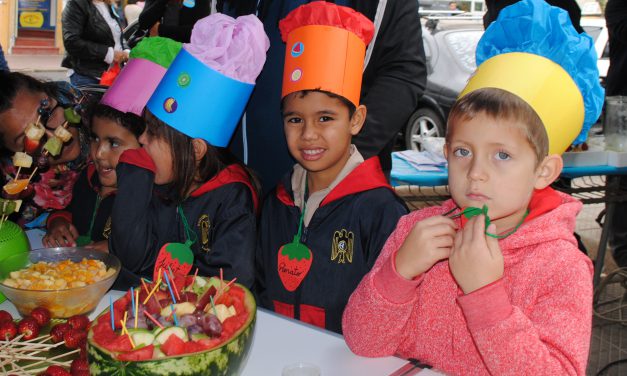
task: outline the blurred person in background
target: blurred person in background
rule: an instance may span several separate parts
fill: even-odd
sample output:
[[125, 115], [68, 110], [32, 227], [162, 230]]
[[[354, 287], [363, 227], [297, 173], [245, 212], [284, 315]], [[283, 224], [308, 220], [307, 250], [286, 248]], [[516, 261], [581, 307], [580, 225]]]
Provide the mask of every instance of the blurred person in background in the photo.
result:
[[166, 37], [184, 43], [189, 43], [193, 26], [198, 20], [207, 16], [211, 13], [211, 4], [212, 0], [197, 0], [193, 1], [173, 0], [146, 0], [144, 7], [138, 19], [140, 30], [150, 30], [148, 35]]
[[125, 42], [122, 37], [122, 21], [114, 8], [114, 0], [69, 0], [62, 14], [62, 28], [63, 42], [66, 50], [66, 54], [62, 62], [62, 66], [70, 69], [68, 73], [72, 84], [79, 87], [87, 85], [99, 84], [101, 75], [114, 64], [120, 64], [128, 60], [128, 53]]
[[8, 64], [5, 57], [4, 52], [1, 45], [0, 46], [0, 71], [9, 71], [9, 69]]
[[[570, 17], [571, 21], [577, 32], [581, 33], [584, 31], [580, 24], [581, 14], [581, 10], [576, 0], [545, 0], [549, 4], [561, 8], [567, 11]], [[496, 20], [500, 11], [504, 8], [519, 1], [520, 0], [485, 0], [485, 4], [487, 8], [487, 12], [484, 16], [484, 28], [488, 27], [490, 23]]]

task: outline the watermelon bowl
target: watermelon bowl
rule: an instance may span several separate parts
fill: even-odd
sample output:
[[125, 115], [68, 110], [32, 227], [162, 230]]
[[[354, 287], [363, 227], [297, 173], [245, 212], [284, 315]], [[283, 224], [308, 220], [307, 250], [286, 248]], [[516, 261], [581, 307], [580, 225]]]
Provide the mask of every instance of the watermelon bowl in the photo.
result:
[[[256, 317], [256, 302], [251, 292], [240, 284], [227, 284], [220, 279], [195, 276], [176, 276], [171, 283], [174, 293], [163, 283], [143, 283], [134, 292], [139, 304], [135, 304], [130, 291], [105, 310], [92, 322], [87, 339], [87, 353], [91, 376], [105, 375], [235, 375], [240, 373], [246, 362], [253, 336]], [[113, 312], [114, 321], [110, 320]]]

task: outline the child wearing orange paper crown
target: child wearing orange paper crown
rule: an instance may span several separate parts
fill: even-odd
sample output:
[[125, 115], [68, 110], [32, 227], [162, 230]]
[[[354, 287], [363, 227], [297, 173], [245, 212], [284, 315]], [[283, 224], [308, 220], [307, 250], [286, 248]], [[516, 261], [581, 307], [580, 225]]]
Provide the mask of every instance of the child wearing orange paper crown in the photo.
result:
[[388, 184], [377, 157], [365, 160], [351, 143], [351, 138], [360, 131], [366, 116], [366, 108], [359, 102], [361, 78], [365, 49], [373, 34], [373, 24], [363, 15], [349, 8], [323, 2], [313, 2], [296, 9], [280, 22], [280, 29], [287, 46], [286, 61], [283, 79], [282, 108], [285, 135], [290, 152], [298, 162], [264, 203], [260, 220], [257, 256], [257, 289], [260, 304], [279, 313], [337, 332], [341, 331], [341, 316], [348, 298], [361, 279], [372, 266], [385, 240], [407, 209]]
[[588, 35], [577, 33], [570, 22], [567, 13], [540, 0], [522, 0], [504, 10], [485, 32], [477, 48], [477, 70], [451, 110], [445, 148], [452, 199], [437, 207], [426, 208], [403, 217], [388, 240], [371, 272], [364, 278], [350, 299], [343, 317], [345, 341], [356, 354], [373, 357], [392, 355], [418, 359], [448, 374], [502, 375], [507, 374], [585, 375], [591, 333], [592, 267], [590, 260], [579, 251], [573, 234], [576, 216], [583, 204], [568, 195], [554, 191], [549, 186], [560, 174], [562, 167], [561, 153], [572, 143], [581, 143], [601, 112], [603, 91], [599, 84], [593, 41]]
[[111, 230], [111, 214], [117, 188], [117, 179], [115, 169], [122, 151], [141, 147], [137, 138], [145, 131], [145, 125], [142, 115], [147, 102], [172, 61], [182, 47], [181, 43], [165, 38], [156, 37], [143, 40], [130, 53], [131, 59], [119, 76], [100, 101], [90, 110], [90, 120], [91, 146], [90, 161], [73, 188], [73, 198], [66, 210], [53, 212], [47, 219], [47, 233], [43, 240], [43, 244], [48, 247], [69, 246], [83, 246], [108, 251], [108, 240]]
[[200, 275], [223, 275], [225, 279], [237, 278], [240, 283], [251, 287], [254, 279], [254, 247], [256, 235], [257, 188], [254, 178], [225, 148], [243, 111], [265, 59], [268, 42], [261, 23], [255, 16], [245, 16], [234, 19], [221, 14], [214, 14], [197, 22], [192, 32], [191, 43], [184, 45], [147, 104], [146, 130], [139, 139], [142, 148], [123, 152], [117, 167], [118, 193], [113, 210], [111, 248], [128, 270], [122, 277], [127, 286], [138, 285], [139, 277], [158, 278], [164, 271], [176, 275], [187, 274], [192, 266], [197, 267]]

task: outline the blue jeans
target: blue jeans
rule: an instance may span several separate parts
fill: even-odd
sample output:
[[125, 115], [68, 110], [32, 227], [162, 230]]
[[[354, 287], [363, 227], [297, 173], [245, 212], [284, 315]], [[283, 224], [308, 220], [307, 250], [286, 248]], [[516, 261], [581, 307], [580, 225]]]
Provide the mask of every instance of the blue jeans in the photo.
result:
[[2, 47], [0, 44], [0, 71], [9, 71], [9, 68], [2, 49]]
[[77, 87], [79, 88], [84, 86], [97, 85], [101, 82], [97, 79], [93, 77], [82, 75], [77, 73], [73, 73], [70, 77], [70, 81], [72, 85]]

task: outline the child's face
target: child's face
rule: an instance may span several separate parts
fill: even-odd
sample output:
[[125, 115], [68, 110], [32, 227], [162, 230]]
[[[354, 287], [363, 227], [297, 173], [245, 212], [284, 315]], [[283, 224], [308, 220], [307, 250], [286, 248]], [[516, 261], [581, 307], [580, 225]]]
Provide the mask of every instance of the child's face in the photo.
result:
[[116, 167], [120, 156], [124, 150], [140, 147], [139, 142], [133, 133], [113, 120], [99, 117], [94, 117], [91, 125], [92, 135], [90, 153], [96, 167], [100, 183], [104, 187], [117, 187]]
[[488, 215], [499, 231], [503, 231], [515, 227], [522, 218], [526, 210], [534, 188], [541, 188], [540, 169], [536, 167], [536, 157], [533, 149], [521, 129], [516, 127], [512, 121], [500, 119], [496, 120], [480, 112], [475, 118], [455, 124], [450, 142], [445, 147], [449, 172], [449, 186], [452, 197], [461, 208], [472, 206], [477, 207], [488, 206]]
[[349, 118], [349, 109], [339, 99], [330, 97], [326, 93], [310, 92], [303, 97], [299, 93], [288, 95], [284, 101], [283, 113], [284, 129], [289, 150], [291, 154], [304, 169], [313, 174], [323, 175], [330, 179], [329, 183], [337, 176], [350, 156], [350, 146], [352, 137], [358, 133], [365, 117], [365, 107], [360, 106], [353, 117]]
[[160, 185], [171, 183], [173, 179], [173, 162], [172, 151], [168, 143], [164, 139], [156, 137], [150, 134], [149, 129], [150, 125], [146, 123], [146, 131], [140, 136], [139, 141], [143, 147], [153, 160], [156, 166], [155, 177], [155, 184]]

